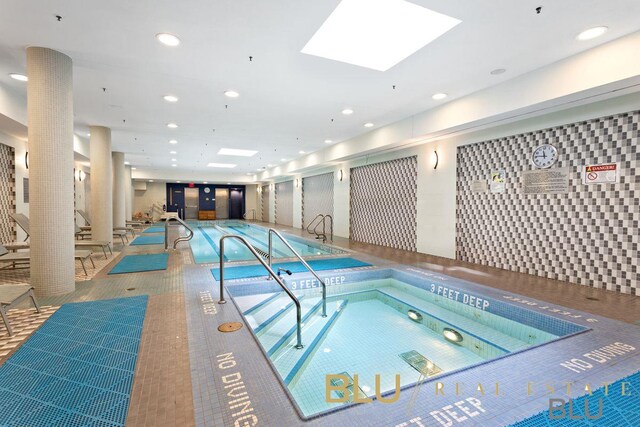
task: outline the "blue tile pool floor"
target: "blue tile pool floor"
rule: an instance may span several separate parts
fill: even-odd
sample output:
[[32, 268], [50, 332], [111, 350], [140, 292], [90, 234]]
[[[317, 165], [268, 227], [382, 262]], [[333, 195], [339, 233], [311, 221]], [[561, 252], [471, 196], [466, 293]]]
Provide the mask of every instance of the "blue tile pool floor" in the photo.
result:
[[[368, 267], [372, 264], [348, 257], [346, 258], [335, 258], [311, 260], [307, 261], [310, 267], [316, 271], [334, 270], [350, 268]], [[227, 266], [224, 271], [225, 279], [230, 280], [264, 276], [268, 274], [266, 269], [261, 264], [256, 265], [236, 266]], [[273, 263], [272, 268], [276, 273], [278, 268], [289, 270], [293, 273], [307, 272], [306, 268], [301, 262], [293, 262]], [[216, 281], [220, 278], [219, 268], [210, 269]]]
[[57, 425], [66, 426], [94, 425], [107, 426], [121, 426], [125, 424], [137, 355], [147, 303], [147, 295], [117, 299], [65, 304], [0, 367], [0, 425], [33, 426]]

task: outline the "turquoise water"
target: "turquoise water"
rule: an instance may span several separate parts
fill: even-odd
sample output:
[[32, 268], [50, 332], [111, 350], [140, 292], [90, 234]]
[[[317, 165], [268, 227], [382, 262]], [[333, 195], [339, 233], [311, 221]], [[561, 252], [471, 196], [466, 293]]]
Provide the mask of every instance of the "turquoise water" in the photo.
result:
[[[219, 222], [214, 225], [195, 225], [194, 230], [194, 236], [190, 243], [194, 258], [196, 263], [215, 263], [220, 261], [220, 255], [219, 242], [221, 237], [226, 234], [232, 234], [239, 235], [247, 239], [252, 246], [261, 251], [268, 252], [268, 230], [262, 227], [241, 223], [234, 221], [228, 222]], [[303, 257], [340, 253], [344, 252], [322, 244], [286, 235], [285, 237], [296, 251]], [[233, 239], [226, 239], [225, 244], [225, 253], [226, 261], [246, 261], [255, 260], [248, 248], [238, 241]], [[295, 255], [274, 235], [274, 258], [289, 258]]]
[[[357, 389], [352, 385], [349, 393], [358, 392], [361, 397], [376, 395], [375, 376], [380, 375], [380, 393], [393, 391], [397, 374], [403, 387], [425, 379], [420, 372], [401, 357], [402, 353], [415, 352], [427, 359], [430, 369], [426, 378], [431, 378], [557, 338], [557, 336], [484, 311], [480, 309], [449, 300], [394, 279], [381, 279], [328, 287], [327, 317], [321, 317], [321, 298], [318, 289], [298, 292], [303, 314], [303, 349], [295, 349], [295, 313], [291, 300], [283, 293], [233, 297], [250, 326], [304, 415], [309, 416], [348, 404], [326, 402], [327, 375], [346, 373], [352, 378], [358, 377]], [[453, 328], [462, 335], [462, 341], [454, 344], [446, 340], [443, 335], [444, 328]], [[423, 316], [419, 322], [409, 320], [408, 310], [415, 310]], [[331, 391], [331, 397], [340, 397], [340, 391]], [[412, 393], [410, 389], [402, 393]]]

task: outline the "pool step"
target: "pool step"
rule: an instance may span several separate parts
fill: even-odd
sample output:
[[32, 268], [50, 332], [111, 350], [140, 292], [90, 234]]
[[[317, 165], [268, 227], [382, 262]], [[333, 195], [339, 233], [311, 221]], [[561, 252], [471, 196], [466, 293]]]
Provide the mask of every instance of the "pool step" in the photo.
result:
[[[290, 297], [285, 292], [281, 292], [276, 294], [275, 298], [272, 297], [264, 301], [248, 310], [245, 311], [244, 315], [250, 327], [257, 333], [284, 314], [287, 310], [292, 308], [294, 305]], [[298, 296], [299, 300], [303, 299], [303, 296]]]
[[[291, 304], [284, 313], [280, 314], [277, 318], [271, 319], [262, 326], [256, 334], [263, 347], [270, 356], [285, 342], [295, 335], [296, 331], [296, 314], [295, 305]], [[316, 311], [321, 307], [322, 301], [320, 297], [315, 297], [309, 296], [300, 300], [302, 315], [302, 323], [305, 324], [314, 315], [320, 316], [320, 313]], [[304, 330], [304, 324], [302, 329]]]
[[303, 328], [303, 342], [305, 346], [303, 349], [294, 349], [295, 337], [284, 344], [274, 354], [272, 358], [277, 369], [284, 381], [285, 385], [289, 385], [303, 369], [306, 362], [310, 360], [313, 355], [319, 348], [327, 334], [347, 305], [347, 300], [339, 300], [328, 303], [327, 311], [328, 317], [314, 316], [307, 322]]

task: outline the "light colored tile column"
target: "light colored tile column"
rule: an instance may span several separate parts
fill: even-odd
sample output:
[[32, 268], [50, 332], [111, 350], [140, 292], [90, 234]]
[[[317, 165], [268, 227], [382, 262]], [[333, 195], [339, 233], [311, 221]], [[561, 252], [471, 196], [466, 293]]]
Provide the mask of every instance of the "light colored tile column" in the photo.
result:
[[75, 291], [74, 228], [74, 181], [72, 177], [74, 164], [73, 139], [73, 92], [72, 59], [62, 53], [42, 47], [28, 47], [27, 52], [27, 72], [29, 80], [27, 93], [30, 189], [30, 247], [31, 255], [30, 270], [31, 284], [39, 296], [50, 296]]
[[124, 181], [125, 191], [125, 219], [131, 222], [132, 218], [132, 206], [133, 202], [132, 198], [133, 196], [132, 181], [132, 173], [131, 166], [125, 166], [125, 177]]
[[111, 129], [100, 126], [90, 126], [90, 155], [91, 177], [91, 216], [92, 238], [98, 240], [113, 242], [113, 187], [111, 145]]
[[124, 227], [126, 214], [125, 199], [126, 201], [124, 153], [120, 152], [112, 152], [113, 174], [113, 227]]

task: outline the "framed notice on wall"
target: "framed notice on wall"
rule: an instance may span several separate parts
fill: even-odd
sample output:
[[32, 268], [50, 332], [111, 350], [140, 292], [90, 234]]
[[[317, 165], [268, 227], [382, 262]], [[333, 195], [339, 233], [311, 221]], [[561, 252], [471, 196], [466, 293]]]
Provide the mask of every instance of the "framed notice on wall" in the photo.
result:
[[619, 181], [620, 166], [616, 163], [607, 163], [609, 164], [587, 165], [585, 166], [583, 172], [583, 184], [589, 185], [590, 184], [611, 184], [620, 182]]
[[499, 170], [492, 171], [490, 177], [490, 189], [491, 193], [505, 193], [505, 187], [506, 173], [504, 169], [497, 169]]

